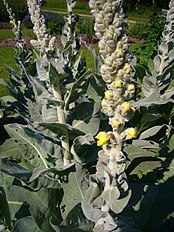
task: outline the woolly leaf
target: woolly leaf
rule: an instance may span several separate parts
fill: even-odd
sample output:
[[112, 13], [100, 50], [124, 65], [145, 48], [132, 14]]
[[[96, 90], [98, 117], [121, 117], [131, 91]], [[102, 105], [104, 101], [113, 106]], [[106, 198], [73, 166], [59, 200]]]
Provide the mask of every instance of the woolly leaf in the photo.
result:
[[75, 108], [74, 118], [76, 119], [72, 122], [72, 126], [84, 132], [85, 133], [90, 133], [93, 135], [95, 135], [98, 131], [100, 123], [100, 119], [98, 115], [100, 108], [101, 107], [99, 103], [89, 102], [84, 102], [80, 104]]
[[166, 125], [159, 125], [161, 126], [156, 126], [152, 127], [149, 129], [148, 129], [141, 133], [139, 138], [142, 139], [146, 139], [155, 135], [164, 127], [166, 127]]
[[39, 125], [47, 129], [48, 129], [59, 136], [59, 137], [64, 136], [68, 133], [69, 133], [70, 138], [74, 139], [76, 136], [84, 134], [83, 132], [79, 130], [74, 128], [71, 126], [67, 124], [59, 123], [40, 123]]
[[11, 232], [24, 232], [22, 231], [29, 232], [41, 232], [41, 231], [38, 227], [36, 223], [32, 217], [33, 216], [26, 216], [28, 217], [24, 217], [18, 220], [15, 224]]
[[98, 150], [95, 144], [95, 142], [93, 136], [91, 134], [87, 134], [83, 136], [78, 136], [73, 142], [73, 144], [71, 148], [71, 152], [75, 159], [77, 163], [78, 162], [82, 164], [83, 162], [83, 164], [91, 162], [97, 160], [97, 154]]
[[3, 187], [0, 187], [0, 202], [1, 208], [0, 206], [0, 211], [4, 218], [5, 218], [6, 224], [8, 227], [8, 229], [11, 229], [12, 225], [11, 224], [11, 217], [8, 203], [7, 201], [5, 192]]
[[67, 97], [65, 101], [65, 109], [68, 109], [69, 108], [69, 104], [76, 101], [79, 98], [81, 91], [82, 93], [83, 85], [86, 84], [87, 79], [86, 74], [85, 74], [81, 76], [78, 80], [73, 83], [70, 89]]
[[[8, 124], [10, 125], [5, 125], [5, 128], [10, 136], [11, 136], [14, 142], [18, 147], [20, 151], [20, 156], [21, 161], [23, 159], [31, 164], [32, 166], [36, 166], [40, 165], [46, 167], [47, 167], [47, 160], [46, 162], [47, 155], [46, 151], [42, 149], [40, 145], [32, 138], [34, 134], [30, 134], [31, 132], [28, 127], [23, 127], [17, 124]], [[19, 154], [16, 149], [16, 151], [11, 158], [14, 159], [19, 159]], [[28, 132], [28, 135], [25, 133]], [[7, 150], [8, 152], [8, 147]], [[25, 153], [24, 151], [25, 149]]]
[[89, 187], [86, 192], [86, 193], [82, 202], [82, 209], [86, 217], [90, 220], [94, 222], [96, 222], [105, 214], [99, 209], [104, 203], [104, 202], [101, 197], [101, 190], [99, 188], [98, 184], [93, 181], [90, 181]]

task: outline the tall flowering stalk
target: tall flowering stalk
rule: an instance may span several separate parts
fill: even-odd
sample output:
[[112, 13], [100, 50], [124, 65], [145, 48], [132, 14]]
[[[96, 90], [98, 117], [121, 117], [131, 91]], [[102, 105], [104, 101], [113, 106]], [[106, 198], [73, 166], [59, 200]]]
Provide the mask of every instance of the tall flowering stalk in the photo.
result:
[[103, 113], [109, 117], [109, 124], [111, 125], [112, 131], [107, 132], [101, 131], [96, 137], [98, 146], [102, 146], [102, 149], [99, 153], [99, 159], [97, 165], [97, 171], [90, 183], [88, 192], [85, 197], [89, 197], [88, 193], [95, 187], [102, 204], [100, 206], [93, 204], [93, 208], [94, 212], [98, 212], [98, 216], [95, 216], [86, 209], [87, 206], [84, 201], [83, 209], [86, 216], [95, 223], [94, 231], [110, 231], [118, 227], [116, 220], [117, 216], [113, 216], [113, 212], [117, 215], [125, 209], [130, 197], [130, 191], [125, 177], [126, 157], [122, 151], [125, 140], [136, 138], [136, 128], [129, 128], [127, 122], [133, 117], [135, 110], [131, 105], [130, 101], [134, 95], [135, 89], [134, 84], [130, 82], [131, 68], [131, 57], [128, 48], [128, 40], [125, 31], [125, 23], [121, 0], [97, 0], [99, 1], [90, 0], [89, 5], [91, 9], [91, 12], [95, 18], [95, 23], [94, 28], [99, 39], [99, 49], [103, 62], [100, 69], [101, 75], [106, 84], [106, 90], [101, 103]]
[[[44, 16], [41, 14], [41, 10], [39, 5], [36, 0], [28, 0], [27, 2], [29, 11], [31, 18], [31, 20], [34, 26], [33, 29], [34, 33], [36, 34], [37, 40], [32, 40], [30, 41], [33, 46], [36, 50], [40, 52], [40, 56], [41, 64], [44, 68], [48, 69], [47, 75], [45, 80], [49, 82], [49, 85], [51, 85], [52, 93], [57, 102], [61, 103], [56, 106], [57, 112], [57, 122], [60, 123], [64, 124], [66, 123], [66, 119], [65, 112], [62, 105], [63, 99], [62, 92], [60, 86], [59, 79], [56, 79], [55, 83], [54, 84], [50, 83], [50, 78], [49, 74], [50, 74], [51, 67], [54, 67], [59, 74], [61, 75], [65, 74], [64, 70], [63, 70], [66, 62], [63, 58], [63, 57], [60, 53], [59, 49], [56, 46], [56, 38], [49, 35], [46, 28]], [[67, 165], [69, 163], [71, 158], [70, 155], [69, 138], [67, 133], [64, 138], [61, 140], [62, 146], [65, 150], [64, 159], [64, 165]], [[75, 1], [72, 3], [68, 1], [67, 0], [68, 9], [67, 7], [68, 12], [72, 11], [72, 7], [75, 5]]]
[[20, 48], [23, 48], [25, 42], [24, 41], [22, 36], [21, 23], [20, 21], [16, 21], [14, 13], [13, 13], [11, 8], [8, 3], [7, 0], [3, 0], [5, 6], [8, 13], [9, 14], [10, 24], [12, 24], [13, 27], [12, 30], [15, 36], [17, 41], [16, 42], [16, 46]]

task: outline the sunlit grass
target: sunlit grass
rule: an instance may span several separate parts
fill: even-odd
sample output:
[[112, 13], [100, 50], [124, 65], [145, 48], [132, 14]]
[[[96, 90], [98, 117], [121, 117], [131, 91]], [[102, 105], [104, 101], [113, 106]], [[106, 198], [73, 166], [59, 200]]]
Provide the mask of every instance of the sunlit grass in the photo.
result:
[[[53, 10], [59, 11], [66, 12], [66, 0], [47, 0], [45, 5], [42, 6], [42, 9]], [[77, 1], [76, 5], [73, 11], [75, 12], [73, 13], [86, 14], [90, 14], [90, 10], [89, 7], [88, 2], [83, 2]]]
[[[14, 59], [15, 51], [13, 47], [0, 47], [0, 77], [4, 79], [8, 79], [8, 72], [5, 70], [7, 66], [11, 67], [15, 69], [17, 69]], [[91, 70], [95, 71], [94, 58], [91, 52], [87, 48], [83, 47], [81, 49], [82, 53], [82, 57], [86, 57], [87, 69], [91, 69]], [[1, 97], [7, 94], [8, 92], [1, 84], [0, 86], [0, 97]], [[139, 45], [137, 44], [130, 44], [130, 50], [134, 53], [136, 53], [136, 50]], [[96, 45], [96, 50], [98, 53], [98, 48]]]
[[[15, 37], [12, 31], [13, 30], [7, 29], [2, 29], [4, 30], [0, 30], [0, 40], [8, 39], [9, 38], [13, 38]], [[26, 37], [33, 37], [34, 35], [33, 30], [31, 29], [23, 29], [22, 32], [23, 32], [23, 36]]]

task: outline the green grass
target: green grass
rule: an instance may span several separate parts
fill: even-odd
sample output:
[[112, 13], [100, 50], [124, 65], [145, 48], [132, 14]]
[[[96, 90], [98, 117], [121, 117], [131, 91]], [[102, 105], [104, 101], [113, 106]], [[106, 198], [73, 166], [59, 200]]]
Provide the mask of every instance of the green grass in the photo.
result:
[[[0, 30], [0, 40], [8, 39], [9, 38], [14, 38], [15, 37], [13, 33], [10, 29], [2, 29], [4, 30]], [[33, 30], [31, 29], [25, 29], [21, 30], [23, 31], [23, 36], [26, 37], [33, 37], [34, 35]]]
[[[147, 22], [149, 18], [151, 10], [152, 9], [147, 7], [145, 8], [144, 8], [140, 11], [130, 11], [126, 13], [126, 15], [130, 21], [131, 20], [141, 22]], [[47, 0], [45, 5], [42, 6], [42, 9], [45, 10], [52, 10], [56, 11], [65, 12], [66, 14], [66, 0]], [[91, 16], [90, 12], [90, 8], [89, 7], [88, 2], [81, 2], [77, 0], [76, 6], [75, 7], [73, 11], [77, 14], [86, 14]]]
[[[8, 78], [8, 72], [5, 70], [6, 66], [13, 67], [11, 68], [17, 69], [16, 65], [15, 64], [14, 58], [15, 52], [14, 48], [10, 47], [0, 47], [0, 77], [3, 78], [7, 80]], [[86, 59], [87, 65], [87, 69], [90, 69], [95, 70], [94, 63], [94, 59], [92, 53], [86, 48], [81, 48], [82, 53], [82, 57], [85, 57]], [[4, 86], [0, 85], [0, 97], [1, 97], [7, 94], [8, 92]], [[140, 45], [136, 44], [130, 44], [130, 48], [131, 52], [135, 53], [137, 48]], [[98, 48], [95, 49], [98, 51]]]
[[[0, 47], [0, 77], [7, 80], [8, 78], [8, 72], [5, 70], [6, 66], [13, 67], [11, 68], [16, 68], [14, 60], [15, 51], [14, 48], [10, 47]], [[8, 90], [2, 85], [0, 85], [0, 97], [1, 97], [8, 94]]]
[[[66, 0], [47, 0], [45, 5], [41, 7], [43, 8], [41, 9], [48, 10], [52, 10], [64, 12], [68, 11], [66, 9]], [[83, 2], [83, 3], [79, 1], [77, 1], [76, 5], [73, 11], [75, 12], [73, 13], [82, 14], [90, 14], [90, 11], [89, 6], [87, 2]]]

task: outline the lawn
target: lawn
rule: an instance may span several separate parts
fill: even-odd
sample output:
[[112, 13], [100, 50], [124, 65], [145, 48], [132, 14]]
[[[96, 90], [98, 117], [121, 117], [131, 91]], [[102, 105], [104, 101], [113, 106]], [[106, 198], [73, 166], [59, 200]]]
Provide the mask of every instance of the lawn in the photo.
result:
[[[14, 59], [15, 51], [13, 47], [0, 47], [0, 77], [6, 79], [8, 79], [8, 72], [4, 68], [8, 66], [16, 69], [17, 68], [15, 64]], [[82, 53], [82, 57], [86, 57], [87, 67], [93, 70], [94, 70], [94, 61], [92, 53], [86, 48], [81, 48]], [[1, 85], [0, 86], [0, 97], [1, 97], [7, 94], [7, 90]], [[137, 47], [138, 47], [138, 44], [132, 44], [130, 45], [130, 49], [133, 53], [135, 52]]]
[[[45, 5], [41, 7], [43, 8], [41, 9], [48, 10], [52, 10], [65, 12], [67, 11], [66, 8], [66, 1], [64, 0], [47, 0]], [[82, 2], [84, 3], [77, 1], [76, 5], [73, 11], [75, 12], [73, 13], [82, 14], [90, 14], [90, 11], [89, 6], [87, 2]]]
[[[10, 38], [14, 38], [14, 35], [12, 31], [8, 29], [2, 29], [4, 30], [0, 30], [0, 40], [2, 40]], [[22, 32], [23, 32], [23, 36], [26, 37], [30, 37], [34, 36], [33, 30], [31, 29], [23, 29]]]
[[[150, 8], [146, 7], [148, 8], [143, 9], [140, 11], [135, 11], [127, 12], [126, 14], [129, 20], [134, 20], [140, 22], [144, 22], [148, 21], [150, 14]], [[42, 9], [45, 10], [52, 10], [57, 11], [64, 12], [68, 11], [66, 9], [66, 0], [47, 0], [45, 5], [42, 6]], [[77, 14], [89, 14], [91, 17], [90, 10], [90, 9], [87, 1], [83, 2], [78, 1], [77, 0], [76, 5], [73, 11]]]

